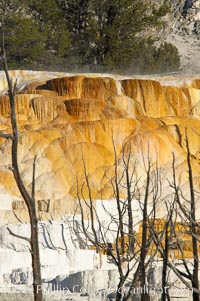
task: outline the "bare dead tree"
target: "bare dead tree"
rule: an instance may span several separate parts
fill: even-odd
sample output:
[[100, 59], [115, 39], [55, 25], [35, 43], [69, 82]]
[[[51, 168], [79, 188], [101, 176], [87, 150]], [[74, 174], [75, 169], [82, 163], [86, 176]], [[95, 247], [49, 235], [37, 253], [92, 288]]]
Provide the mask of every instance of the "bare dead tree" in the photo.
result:
[[154, 219], [154, 222], [150, 221], [149, 224], [149, 231], [151, 232], [154, 243], [156, 250], [159, 254], [162, 259], [162, 265], [161, 286], [162, 290], [161, 297], [161, 301], [170, 301], [171, 299], [170, 300], [169, 288], [173, 286], [173, 284], [169, 283], [168, 276], [169, 267], [168, 266], [170, 254], [170, 252], [173, 248], [172, 229], [174, 229], [174, 225], [176, 222], [176, 214], [174, 218], [174, 214], [175, 200], [171, 201], [173, 202], [167, 201], [169, 202], [165, 202], [166, 213], [164, 217], [162, 219], [158, 218]]
[[[187, 131], [186, 134], [186, 142], [187, 156], [187, 160], [189, 179], [190, 200], [190, 213], [189, 226], [190, 232], [192, 236], [192, 241], [193, 255], [194, 257], [193, 266], [194, 264], [192, 281], [194, 287], [199, 290], [199, 279], [198, 275], [199, 269], [199, 258], [198, 241], [197, 237], [198, 237], [196, 221], [196, 200], [194, 191], [193, 174], [191, 163], [191, 156], [188, 138], [187, 135]], [[193, 292], [193, 301], [199, 301], [199, 295], [195, 292]]]
[[168, 264], [170, 253], [171, 248], [173, 243], [172, 240], [172, 228], [174, 228], [174, 224], [176, 221], [176, 217], [173, 219], [175, 203], [174, 200], [168, 205], [167, 201], [165, 204], [167, 212], [167, 216], [165, 220], [164, 231], [164, 241], [163, 252], [164, 250], [163, 256], [162, 277], [162, 288], [161, 301], [170, 301], [171, 299], [169, 293], [169, 285], [167, 277], [168, 265]]
[[[199, 266], [199, 247], [200, 239], [199, 235], [200, 229], [199, 224], [196, 219], [197, 192], [195, 191], [193, 173], [191, 161], [192, 156], [191, 156], [188, 137], [186, 131], [186, 159], [188, 170], [188, 183], [189, 199], [184, 195], [184, 191], [180, 187], [177, 180], [175, 156], [173, 154], [172, 171], [173, 177], [172, 181], [169, 181], [169, 185], [171, 186], [174, 197], [173, 202], [167, 206], [167, 215], [161, 232], [156, 231], [155, 227], [151, 224], [150, 230], [151, 230], [154, 242], [160, 255], [163, 260], [162, 279], [163, 295], [162, 293], [161, 301], [170, 300], [169, 294], [163, 287], [167, 287], [166, 276], [167, 269], [172, 270], [180, 281], [190, 290], [191, 290], [193, 295], [192, 298], [193, 301], [199, 301], [200, 295], [198, 276]], [[187, 237], [187, 243], [190, 243], [192, 247], [193, 263], [186, 257], [186, 250], [184, 242], [185, 236]], [[176, 255], [174, 262], [169, 256], [173, 251], [174, 250], [179, 258], [179, 263], [176, 259]]]
[[[144, 198], [142, 214], [142, 240], [141, 244], [140, 261], [139, 265], [140, 275], [140, 279], [141, 287], [146, 287], [146, 275], [145, 262], [147, 254], [147, 246], [148, 236], [147, 238], [148, 230], [148, 205], [150, 185], [150, 179], [151, 165], [149, 159], [148, 161], [148, 165], [146, 179], [145, 195]], [[150, 301], [150, 297], [146, 290], [145, 291], [141, 296], [141, 301]]]
[[[129, 300], [132, 296], [134, 288], [139, 284], [145, 290], [141, 292], [141, 300], [144, 301], [150, 300], [147, 288], [146, 278], [147, 278], [146, 272], [149, 264], [152, 259], [153, 255], [149, 254], [150, 260], [147, 256], [152, 240], [149, 228], [148, 221], [150, 218], [153, 222], [154, 216], [155, 204], [160, 196], [160, 187], [159, 172], [152, 176], [153, 169], [150, 160], [148, 160], [143, 189], [143, 193], [140, 192], [139, 183], [140, 179], [136, 179], [135, 172], [135, 165], [131, 165], [131, 153], [129, 149], [128, 153], [122, 153], [121, 168], [120, 172], [120, 163], [117, 159], [116, 151], [114, 146], [114, 156], [115, 160], [113, 169], [115, 174], [111, 179], [109, 178], [113, 193], [113, 201], [115, 205], [116, 211], [108, 211], [102, 200], [102, 207], [108, 218], [107, 224], [103, 223], [95, 206], [95, 201], [92, 197], [90, 181], [85, 162], [83, 157], [83, 164], [84, 178], [83, 183], [79, 183], [77, 178], [77, 190], [78, 208], [80, 213], [81, 219], [79, 226], [79, 230], [77, 232], [77, 222], [74, 226], [74, 232], [87, 241], [84, 246], [90, 245], [95, 248], [97, 252], [106, 254], [117, 267], [119, 275], [119, 281], [117, 287], [115, 301], [124, 301]], [[136, 234], [134, 228], [135, 222], [134, 202], [137, 202], [142, 212], [142, 220], [141, 225], [142, 233], [140, 239]], [[86, 199], [84, 194], [85, 188], [87, 191], [88, 199]], [[121, 195], [121, 189], [126, 194], [122, 199]], [[125, 294], [122, 288], [128, 284]], [[147, 210], [150, 205], [152, 206], [152, 210]]]
[[[2, 17], [2, 60], [8, 86], [8, 91], [10, 106], [10, 114], [12, 130], [12, 134], [3, 138], [11, 139], [12, 147], [11, 145], [12, 155], [12, 170], [14, 177], [15, 181], [22, 196], [24, 200], [28, 210], [30, 221], [31, 233], [31, 237], [27, 240], [30, 242], [30, 246], [32, 261], [33, 281], [33, 285], [34, 301], [43, 301], [42, 290], [41, 270], [40, 265], [39, 245], [38, 236], [38, 221], [36, 209], [35, 198], [35, 159], [34, 157], [33, 170], [32, 191], [33, 192], [29, 193], [22, 179], [19, 167], [18, 156], [18, 128], [15, 107], [15, 98], [17, 82], [13, 83], [11, 78], [9, 74], [6, 54], [4, 38], [4, 21]], [[10, 230], [9, 233], [18, 237], [23, 238], [20, 236], [15, 234]]]
[[[189, 267], [185, 260], [184, 265], [187, 273], [183, 276], [191, 281], [193, 290], [193, 301], [200, 301], [199, 278], [198, 274], [199, 272], [199, 244], [200, 240], [199, 233], [199, 226], [196, 219], [196, 210], [197, 200], [195, 194], [193, 175], [191, 160], [191, 155], [187, 133], [186, 130], [185, 136], [187, 156], [188, 178], [188, 187], [190, 198], [186, 199], [183, 194], [183, 192], [178, 185], [176, 177], [175, 162], [175, 157], [173, 157], [173, 184], [171, 185], [174, 190], [175, 197], [178, 204], [180, 213], [179, 214], [183, 221], [186, 226], [186, 234], [190, 236], [192, 245], [193, 262], [192, 273]], [[184, 204], [185, 201], [186, 207]], [[180, 243], [179, 248], [180, 250]]]

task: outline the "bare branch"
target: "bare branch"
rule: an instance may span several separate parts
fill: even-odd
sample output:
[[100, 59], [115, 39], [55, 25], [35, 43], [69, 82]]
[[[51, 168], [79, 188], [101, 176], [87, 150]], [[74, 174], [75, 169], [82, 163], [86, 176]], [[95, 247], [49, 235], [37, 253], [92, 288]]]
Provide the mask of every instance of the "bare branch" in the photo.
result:
[[10, 139], [12, 140], [13, 138], [14, 137], [10, 134], [8, 134], [1, 132], [0, 131], [0, 136], [1, 138]]
[[15, 233], [8, 227], [7, 228], [7, 229], [10, 235], [14, 236], [15, 237], [26, 241], [30, 243], [31, 243], [31, 240], [29, 238], [19, 235]]
[[36, 165], [36, 161], [37, 157], [35, 154], [33, 162], [33, 168], [32, 183], [32, 195], [31, 193], [32, 197], [32, 198], [35, 202], [35, 179]]

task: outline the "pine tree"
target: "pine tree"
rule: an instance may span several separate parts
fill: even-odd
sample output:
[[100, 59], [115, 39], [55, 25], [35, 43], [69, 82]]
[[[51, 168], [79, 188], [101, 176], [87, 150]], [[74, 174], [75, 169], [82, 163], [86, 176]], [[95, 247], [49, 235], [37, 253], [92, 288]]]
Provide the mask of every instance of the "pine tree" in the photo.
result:
[[5, 41], [5, 45], [9, 62], [9, 67], [17, 68], [21, 63], [25, 66], [36, 60], [38, 53], [43, 54], [43, 36], [40, 35], [39, 29], [36, 23], [30, 18], [29, 13], [27, 8], [27, 4], [26, 0], [20, 0], [14, 1], [11, 0], [7, 1], [0, 1], [0, 13], [4, 18]]
[[45, 69], [53, 62], [59, 64], [60, 60], [67, 55], [70, 41], [70, 35], [63, 18], [62, 12], [57, 5], [55, 0], [47, 0], [41, 1], [29, 0], [11, 0], [9, 1], [1, 1], [0, 6], [0, 11], [1, 15], [4, 15], [5, 23], [5, 43], [9, 64], [9, 68], [18, 68]]
[[50, 53], [54, 53], [58, 57], [63, 57], [67, 55], [69, 47], [70, 41], [70, 34], [68, 30], [66, 22], [65, 23], [63, 12], [58, 5], [57, 0], [46, 0], [40, 1], [34, 0], [30, 0], [28, 6], [30, 12], [35, 21], [39, 24], [40, 28], [40, 32], [45, 34], [46, 38], [46, 42], [45, 46], [46, 50], [50, 51]]
[[[156, 60], [157, 50], [154, 46], [154, 41], [151, 37], [151, 29], [159, 28], [163, 25], [162, 17], [166, 15], [170, 8], [165, 0], [163, 4], [156, 7], [150, 1], [128, 0], [73, 0], [59, 0], [59, 4], [63, 12], [68, 27], [71, 33], [71, 50], [70, 54], [76, 64], [87, 66], [89, 70], [118, 71], [135, 66], [139, 69], [145, 69], [148, 63], [153, 67], [157, 66]], [[142, 47], [142, 58], [141, 56], [139, 47]]]
[[[154, 46], [156, 40], [159, 45], [155, 34], [156, 30], [163, 26], [163, 18], [170, 9], [166, 1], [161, 5], [152, 4], [152, 0], [80, 0], [45, 0], [41, 1], [35, 0], [0, 0], [0, 12], [5, 15], [6, 48], [10, 65], [8, 66], [14, 68], [18, 67], [23, 68], [67, 70], [66, 69], [81, 71], [81, 70], [117, 72], [127, 71], [131, 73], [140, 73], [173, 70], [179, 68], [179, 57], [176, 48], [171, 45], [166, 43], [159, 48]], [[166, 55], [166, 61], [162, 60], [162, 54]]]

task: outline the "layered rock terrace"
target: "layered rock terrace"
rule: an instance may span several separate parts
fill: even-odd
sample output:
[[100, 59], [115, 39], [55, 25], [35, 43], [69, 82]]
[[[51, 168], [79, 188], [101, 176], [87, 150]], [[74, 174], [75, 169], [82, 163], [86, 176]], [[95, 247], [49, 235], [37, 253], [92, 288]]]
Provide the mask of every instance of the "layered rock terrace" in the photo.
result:
[[[123, 170], [123, 158], [131, 155], [132, 169], [135, 162], [139, 162], [136, 172], [138, 176], [144, 176], [145, 168], [142, 162], [148, 158], [157, 163], [165, 176], [171, 177], [172, 153], [176, 156], [177, 169], [177, 177], [183, 187], [187, 182], [185, 135], [186, 128], [189, 141], [195, 182], [198, 189], [200, 149], [200, 78], [181, 78], [166, 77], [158, 78], [124, 78], [117, 76], [84, 74], [79, 75], [42, 73], [29, 73], [25, 71], [12, 72], [13, 77], [18, 77], [18, 92], [16, 96], [16, 108], [19, 131], [19, 156], [20, 168], [27, 187], [31, 189], [33, 157], [37, 155], [36, 166], [36, 197], [38, 201], [39, 219], [46, 219], [57, 218], [64, 214], [71, 214], [75, 211], [77, 193], [87, 171], [91, 185], [93, 199], [112, 199], [113, 195], [110, 183], [114, 175], [113, 167], [115, 156], [121, 170]], [[26, 221], [28, 217], [25, 206], [17, 188], [10, 170], [11, 158], [10, 141], [0, 138], [0, 192], [2, 203], [0, 210], [0, 218], [7, 221], [14, 221], [18, 219]], [[2, 94], [0, 98], [0, 131], [4, 133], [11, 133], [10, 120], [9, 100], [6, 94], [6, 82], [2, 75], [1, 84]], [[167, 186], [163, 193], [165, 198], [168, 193]], [[84, 188], [85, 198], [88, 190]], [[123, 198], [123, 189], [121, 193]]]

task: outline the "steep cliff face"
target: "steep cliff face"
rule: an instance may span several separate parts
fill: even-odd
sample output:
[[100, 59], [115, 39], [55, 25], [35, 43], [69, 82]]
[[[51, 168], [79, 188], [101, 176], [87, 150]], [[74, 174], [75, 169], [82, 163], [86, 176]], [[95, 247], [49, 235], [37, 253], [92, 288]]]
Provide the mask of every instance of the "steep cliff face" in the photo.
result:
[[[60, 74], [51, 80], [52, 74], [38, 74], [39, 79], [26, 80], [29, 76], [28, 72], [20, 72], [21, 80], [18, 85], [19, 91], [16, 97], [16, 108], [19, 127], [19, 154], [20, 168], [27, 186], [31, 188], [33, 157], [37, 155], [36, 166], [36, 200], [40, 201], [39, 214], [42, 219], [57, 217], [63, 214], [74, 212], [77, 189], [84, 180], [84, 173], [87, 172], [91, 185], [93, 199], [101, 198], [106, 199], [114, 198], [110, 182], [114, 174], [113, 164], [115, 160], [114, 149], [116, 153], [116, 159], [119, 165], [119, 170], [123, 171], [123, 159], [131, 155], [132, 168], [137, 163], [136, 172], [138, 176], [145, 175], [143, 163], [148, 157], [157, 162], [162, 169], [164, 174], [171, 175], [172, 153], [175, 154], [178, 167], [176, 172], [182, 186], [187, 180], [185, 137], [185, 129], [186, 127], [189, 140], [195, 181], [198, 183], [199, 172], [198, 168], [200, 144], [200, 80], [183, 78], [126, 79], [112, 76], [84, 75], [71, 76]], [[10, 205], [0, 207], [0, 218], [7, 220], [15, 220], [16, 216], [24, 221], [28, 219], [25, 206], [15, 185], [12, 174], [9, 168], [10, 162], [10, 141], [0, 138], [0, 193], [5, 204], [7, 199]], [[0, 96], [0, 132], [11, 132], [9, 117], [10, 115], [8, 96]], [[42, 200], [49, 200], [49, 206], [41, 205]], [[168, 193], [167, 187], [164, 183], [164, 194]], [[83, 190], [86, 198], [88, 193], [85, 186]], [[5, 83], [1, 83], [2, 88]]]

